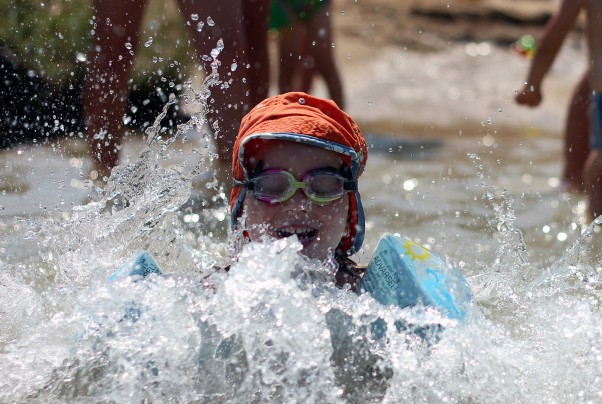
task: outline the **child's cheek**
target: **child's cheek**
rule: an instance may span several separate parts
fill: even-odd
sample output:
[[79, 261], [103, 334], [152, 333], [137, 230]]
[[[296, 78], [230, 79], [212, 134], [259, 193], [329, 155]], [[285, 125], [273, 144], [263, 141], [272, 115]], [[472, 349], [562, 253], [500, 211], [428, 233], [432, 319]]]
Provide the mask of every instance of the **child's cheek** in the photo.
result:
[[266, 225], [269, 225], [271, 219], [270, 214], [270, 206], [262, 202], [258, 201], [251, 195], [247, 195], [245, 199], [243, 212], [246, 216], [245, 225], [246, 229], [250, 232], [252, 238], [256, 238], [265, 232]]

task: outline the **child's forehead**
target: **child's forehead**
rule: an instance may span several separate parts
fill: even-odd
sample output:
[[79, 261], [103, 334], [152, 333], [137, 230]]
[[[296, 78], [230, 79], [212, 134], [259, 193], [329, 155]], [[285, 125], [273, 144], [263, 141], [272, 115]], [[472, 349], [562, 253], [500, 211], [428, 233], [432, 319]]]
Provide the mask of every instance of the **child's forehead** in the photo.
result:
[[300, 152], [306, 154], [314, 154], [319, 149], [313, 146], [302, 143], [285, 140], [270, 140], [260, 139], [257, 145], [256, 152], [255, 154], [262, 156], [277, 155], [281, 153]]
[[282, 168], [286, 168], [286, 164], [295, 162], [301, 160], [320, 166], [340, 166], [343, 162], [343, 156], [335, 152], [306, 144], [297, 142], [282, 140], [262, 140], [256, 141], [247, 157], [249, 164], [254, 165], [259, 161], [263, 161], [266, 165], [278, 165]]

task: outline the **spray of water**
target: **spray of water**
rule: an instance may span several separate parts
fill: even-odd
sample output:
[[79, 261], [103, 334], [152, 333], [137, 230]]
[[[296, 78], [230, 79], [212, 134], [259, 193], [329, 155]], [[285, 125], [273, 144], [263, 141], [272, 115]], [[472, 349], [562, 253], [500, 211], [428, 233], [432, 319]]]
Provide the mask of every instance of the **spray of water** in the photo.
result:
[[[583, 401], [600, 399], [602, 356], [597, 344], [601, 336], [600, 277], [595, 264], [580, 258], [592, 246], [589, 232], [538, 280], [523, 276], [530, 259], [514, 220], [512, 199], [503, 192], [490, 194], [493, 213], [490, 225], [496, 232], [497, 249], [488, 262], [472, 270], [468, 280], [476, 296], [477, 307], [463, 324], [424, 307], [400, 308], [382, 306], [370, 297], [334, 287], [334, 264], [309, 261], [298, 253], [302, 245], [294, 238], [245, 245], [227, 272], [214, 267], [226, 254], [223, 241], [207, 235], [212, 223], [201, 221], [192, 232], [178, 209], [187, 200], [190, 181], [181, 171], [158, 164], [168, 147], [144, 150], [137, 162], [119, 169], [111, 180], [110, 197], [125, 201], [119, 208], [100, 202], [75, 209], [68, 219], [58, 218], [30, 227], [30, 235], [40, 238], [40, 256], [23, 266], [3, 265], [1, 286], [11, 297], [2, 301], [2, 339], [0, 374], [0, 401], [224, 401], [339, 401], [486, 402]], [[167, 274], [136, 281], [127, 277], [109, 283], [107, 276], [141, 247], [151, 250]], [[9, 327], [18, 315], [28, 315], [28, 320]]]
[[[600, 260], [594, 254], [597, 220], [562, 257], [535, 277], [527, 246], [516, 224], [512, 196], [489, 185], [484, 164], [476, 157], [475, 176], [483, 183], [481, 205], [491, 208], [488, 223], [495, 237], [493, 254], [469, 265], [468, 279], [477, 303], [465, 322], [451, 320], [424, 306], [404, 308], [382, 306], [367, 294], [361, 295], [334, 287], [334, 263], [310, 261], [300, 254], [301, 244], [294, 238], [246, 244], [225, 271], [222, 264], [228, 257], [224, 239], [214, 235], [216, 224], [223, 223], [223, 207], [188, 205], [191, 177], [207, 170], [199, 163], [170, 167], [163, 164], [177, 143], [152, 128], [148, 145], [135, 162], [117, 169], [98, 201], [73, 210], [69, 215], [27, 221], [26, 237], [37, 242], [38, 254], [20, 262], [0, 262], [0, 402], [134, 402], [138, 401], [221, 402], [255, 401], [323, 402], [596, 402], [602, 400], [602, 353], [599, 347], [602, 331]], [[108, 276], [141, 248], [152, 252], [166, 275], [152, 275], [142, 280], [124, 277], [109, 283]], [[194, 97], [207, 100], [207, 87]], [[195, 213], [201, 217], [197, 222], [184, 220]], [[190, 125], [204, 124], [203, 118], [195, 117]], [[178, 137], [192, 128], [183, 125]]]

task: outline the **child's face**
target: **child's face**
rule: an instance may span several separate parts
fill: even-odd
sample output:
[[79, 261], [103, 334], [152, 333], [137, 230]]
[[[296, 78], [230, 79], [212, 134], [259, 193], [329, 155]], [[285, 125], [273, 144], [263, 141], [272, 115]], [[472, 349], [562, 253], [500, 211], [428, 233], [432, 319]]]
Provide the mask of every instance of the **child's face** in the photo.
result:
[[[258, 201], [250, 191], [246, 194], [244, 205], [246, 216], [245, 226], [252, 240], [258, 240], [263, 234], [276, 238], [283, 238], [296, 234], [303, 245], [302, 253], [308, 257], [323, 260], [328, 258], [329, 250], [333, 252], [346, 232], [349, 203], [348, 193], [327, 205], [319, 205], [311, 201], [302, 190], [298, 190], [289, 200], [275, 204]], [[340, 169], [343, 165], [343, 159], [337, 153], [306, 145], [285, 141], [267, 141], [261, 151], [254, 156], [254, 161], [249, 163], [251, 173], [259, 161], [263, 161], [263, 170], [274, 168], [284, 169], [293, 174], [298, 181], [302, 180], [305, 174], [312, 170], [329, 167]]]

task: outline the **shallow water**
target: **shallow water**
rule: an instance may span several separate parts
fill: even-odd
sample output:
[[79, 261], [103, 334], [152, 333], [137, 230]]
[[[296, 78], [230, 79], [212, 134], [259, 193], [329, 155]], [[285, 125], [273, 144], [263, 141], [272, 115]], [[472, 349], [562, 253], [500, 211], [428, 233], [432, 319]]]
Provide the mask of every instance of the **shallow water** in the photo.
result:
[[[366, 243], [357, 260], [366, 264], [383, 232], [400, 232], [450, 259], [463, 272], [475, 296], [475, 307], [465, 322], [459, 324], [423, 307], [405, 309], [381, 306], [368, 296], [333, 288], [332, 265], [306, 261], [298, 253], [300, 246], [294, 239], [247, 245], [226, 276], [213, 270], [227, 261], [227, 212], [223, 196], [212, 188], [209, 166], [215, 155], [201, 118], [198, 126], [175, 141], [160, 140], [147, 147], [141, 139], [132, 139], [124, 145], [124, 164], [114, 173], [106, 190], [97, 190], [84, 179], [90, 163], [78, 141], [26, 146], [2, 153], [0, 215], [0, 402], [212, 401], [298, 401], [511, 402], [597, 402], [602, 400], [602, 353], [598, 345], [602, 335], [600, 231], [585, 220], [585, 198], [560, 192], [560, 139], [553, 136], [501, 133], [488, 123], [441, 138], [426, 137], [421, 133], [367, 134], [371, 159], [359, 185], [368, 217]], [[108, 276], [143, 248], [151, 252], [168, 275], [137, 282], [125, 277], [109, 283]], [[379, 317], [388, 327], [386, 338], [376, 338], [371, 328]], [[426, 340], [420, 336], [440, 325], [445, 330]], [[396, 321], [412, 325], [409, 331], [397, 332]]]
[[[145, 150], [141, 142], [130, 142], [131, 158], [113, 177], [109, 191], [92, 204], [77, 206], [91, 190], [77, 181], [87, 164], [85, 157], [62, 145], [63, 158], [46, 145], [3, 153], [4, 169], [8, 167], [20, 191], [2, 195], [2, 260], [0, 264], [0, 401], [170, 401], [235, 401], [378, 400], [428, 402], [455, 401], [500, 402], [585, 402], [602, 400], [601, 304], [602, 292], [597, 230], [586, 227], [583, 198], [558, 192], [558, 159], [557, 140], [539, 137], [525, 139], [499, 138], [486, 132], [430, 142], [407, 134], [400, 138], [369, 136], [371, 159], [360, 186], [369, 219], [367, 239], [359, 260], [366, 263], [382, 232], [400, 232], [450, 258], [465, 275], [475, 295], [476, 307], [465, 323], [458, 323], [423, 308], [401, 309], [381, 306], [368, 296], [360, 296], [332, 287], [332, 267], [303, 260], [293, 239], [247, 246], [228, 274], [210, 274], [227, 256], [226, 234], [227, 212], [219, 198], [201, 209], [199, 199], [189, 202], [190, 175], [210, 161], [208, 139], [193, 133], [188, 141], [155, 145]], [[110, 283], [107, 277], [142, 248], [152, 253], [168, 275], [139, 282], [123, 279]], [[442, 323], [445, 329], [435, 342], [422, 340], [418, 333], [389, 331], [386, 340], [372, 338], [369, 327], [381, 317], [392, 331], [400, 318], [420, 329]], [[104, 205], [111, 192], [129, 200], [129, 206], [117, 210]]]

